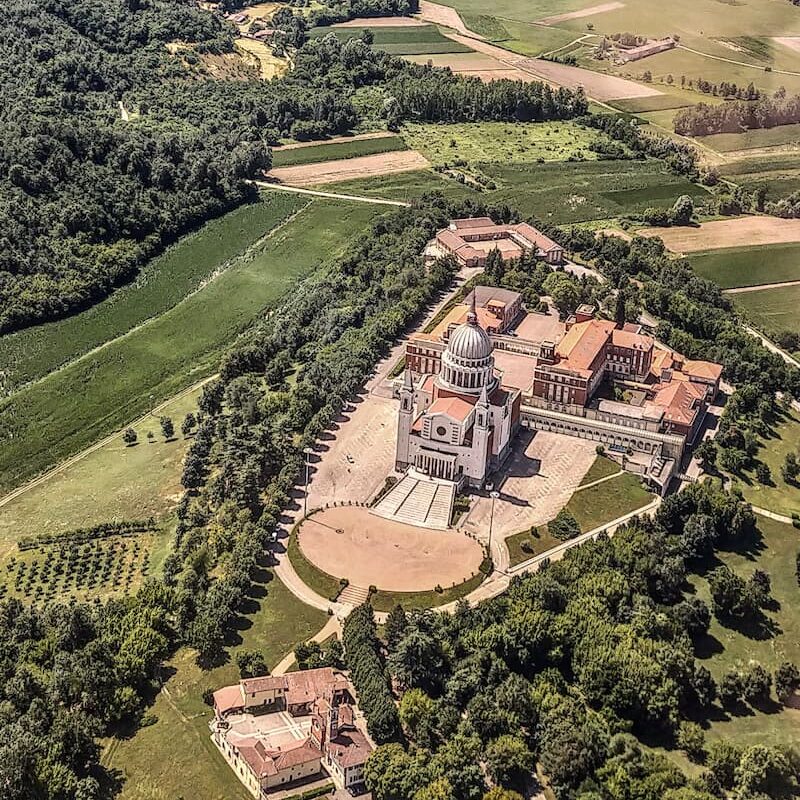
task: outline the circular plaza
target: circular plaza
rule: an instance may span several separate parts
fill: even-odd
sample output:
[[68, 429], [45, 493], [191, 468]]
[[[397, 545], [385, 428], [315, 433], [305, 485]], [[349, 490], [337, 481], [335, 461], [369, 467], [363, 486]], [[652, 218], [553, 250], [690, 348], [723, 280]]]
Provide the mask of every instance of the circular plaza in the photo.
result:
[[385, 591], [412, 592], [429, 590], [439, 586], [446, 588], [464, 582], [478, 572], [483, 558], [483, 550], [478, 542], [456, 530], [438, 530], [416, 527], [380, 517], [359, 506], [341, 506], [323, 510], [306, 519], [298, 529], [298, 543], [303, 556], [320, 570], [337, 578], [346, 578], [352, 585], [364, 587], [373, 586]]

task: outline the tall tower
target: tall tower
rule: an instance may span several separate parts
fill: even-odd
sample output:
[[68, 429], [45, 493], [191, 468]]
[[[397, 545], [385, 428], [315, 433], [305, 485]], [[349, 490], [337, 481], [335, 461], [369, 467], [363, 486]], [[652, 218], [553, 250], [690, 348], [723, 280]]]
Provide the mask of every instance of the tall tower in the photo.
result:
[[414, 389], [410, 369], [405, 369], [404, 380], [400, 393], [400, 406], [398, 414], [398, 424], [396, 442], [396, 462], [395, 466], [397, 470], [405, 470], [409, 464], [409, 456], [411, 427], [413, 422], [414, 404]]
[[489, 445], [491, 430], [491, 416], [487, 388], [484, 384], [479, 398], [475, 406], [475, 420], [472, 446], [476, 464], [480, 466], [480, 479], [482, 483], [487, 472], [490, 458]]

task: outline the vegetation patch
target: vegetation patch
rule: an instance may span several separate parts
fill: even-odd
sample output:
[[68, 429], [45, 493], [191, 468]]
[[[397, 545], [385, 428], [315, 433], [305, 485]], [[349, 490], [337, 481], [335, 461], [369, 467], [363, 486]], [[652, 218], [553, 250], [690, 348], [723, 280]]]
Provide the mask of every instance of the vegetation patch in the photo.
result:
[[293, 528], [289, 536], [287, 554], [295, 570], [302, 581], [319, 595], [334, 601], [346, 583], [342, 583], [342, 579], [330, 575], [319, 568], [306, 558], [299, 543], [299, 529], [302, 523], [298, 523]]
[[721, 133], [698, 137], [698, 141], [704, 145], [720, 152], [728, 152], [760, 148], [780, 147], [796, 145], [800, 142], [800, 124], [790, 124], [773, 127], [748, 130], [738, 133]]
[[510, 34], [503, 22], [495, 17], [483, 14], [465, 13], [460, 13], [460, 16], [466, 28], [491, 41], [498, 42], [511, 38]]
[[403, 150], [407, 150], [408, 146], [401, 136], [386, 136], [367, 139], [358, 139], [348, 142], [325, 143], [314, 145], [283, 150], [279, 149], [273, 150], [272, 159], [272, 167], [292, 166], [336, 160]]
[[693, 270], [700, 276], [716, 283], [723, 288], [732, 288], [782, 282], [800, 279], [800, 244], [781, 244], [779, 245], [721, 249], [700, 253], [691, 253], [690, 260]]
[[800, 306], [800, 286], [796, 285], [765, 289], [757, 291], [741, 293], [734, 296], [734, 301], [737, 306], [742, 309], [755, 326], [769, 334], [777, 333], [784, 331], [800, 334], [800, 316], [797, 311]]
[[398, 605], [402, 606], [405, 610], [432, 608], [458, 600], [466, 596], [473, 591], [483, 582], [486, 577], [481, 571], [460, 584], [452, 587], [417, 592], [393, 592], [378, 590], [372, 594], [369, 602], [377, 612], [387, 612]]
[[620, 472], [621, 468], [618, 464], [609, 458], [599, 455], [592, 464], [579, 485], [582, 486], [612, 475]]

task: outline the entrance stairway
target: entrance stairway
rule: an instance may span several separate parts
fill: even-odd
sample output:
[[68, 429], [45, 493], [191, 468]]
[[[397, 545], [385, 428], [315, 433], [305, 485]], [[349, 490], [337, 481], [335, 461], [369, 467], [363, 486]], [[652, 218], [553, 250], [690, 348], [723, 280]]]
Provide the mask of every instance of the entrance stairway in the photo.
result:
[[350, 584], [341, 591], [337, 598], [337, 602], [357, 606], [363, 604], [368, 599], [369, 593], [368, 589], [360, 587], [354, 586]]
[[437, 529], [448, 529], [455, 493], [455, 483], [431, 478], [410, 470], [378, 503], [372, 510], [376, 515], [415, 526]]

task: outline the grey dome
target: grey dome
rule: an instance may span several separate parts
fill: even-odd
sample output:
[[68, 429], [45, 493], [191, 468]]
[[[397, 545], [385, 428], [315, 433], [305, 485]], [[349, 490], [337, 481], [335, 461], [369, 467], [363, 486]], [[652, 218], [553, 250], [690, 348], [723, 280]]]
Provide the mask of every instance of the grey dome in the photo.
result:
[[468, 321], [455, 329], [449, 338], [447, 349], [451, 355], [457, 359], [469, 362], [486, 359], [492, 353], [492, 345], [488, 335], [482, 327], [476, 322]]

